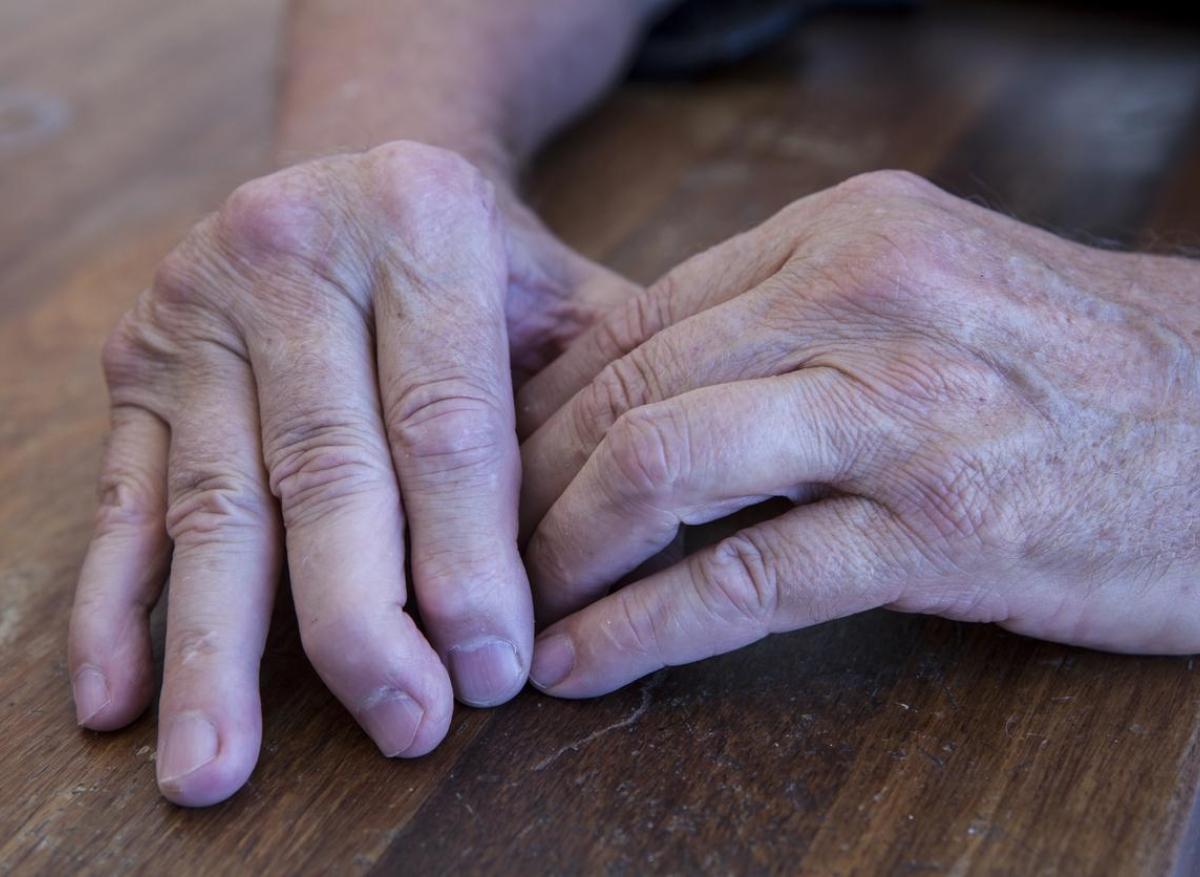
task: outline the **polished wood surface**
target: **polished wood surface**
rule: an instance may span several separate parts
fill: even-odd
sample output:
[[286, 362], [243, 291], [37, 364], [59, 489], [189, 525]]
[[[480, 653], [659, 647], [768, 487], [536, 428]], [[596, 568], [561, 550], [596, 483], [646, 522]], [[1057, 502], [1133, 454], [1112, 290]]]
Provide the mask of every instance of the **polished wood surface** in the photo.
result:
[[[154, 788], [155, 724], [153, 710], [123, 732], [101, 735], [75, 728], [64, 661], [67, 608], [89, 530], [106, 404], [96, 359], [103, 336], [177, 237], [239, 181], [267, 170], [281, 5], [274, 0], [8, 0], [0, 6], [0, 694], [0, 873], [429, 873], [1194, 874], [1200, 758], [1200, 673], [1192, 660], [1114, 656], [1044, 644], [985, 627], [877, 612], [774, 638], [736, 654], [665, 672], [595, 702], [559, 702], [529, 691], [497, 711], [460, 710], [445, 744], [419, 762], [385, 762], [306, 664], [283, 599], [263, 666], [265, 736], [260, 765], [245, 789], [224, 806], [189, 812], [162, 801]], [[914, 15], [848, 14], [822, 17], [755, 61], [692, 83], [632, 83], [550, 150], [531, 181], [535, 201], [570, 242], [642, 280], [763, 217], [794, 198], [873, 167], [906, 167], [985, 203], [1092, 243], [1200, 252], [1200, 34], [1179, 24], [969, 4], [931, 5]]]

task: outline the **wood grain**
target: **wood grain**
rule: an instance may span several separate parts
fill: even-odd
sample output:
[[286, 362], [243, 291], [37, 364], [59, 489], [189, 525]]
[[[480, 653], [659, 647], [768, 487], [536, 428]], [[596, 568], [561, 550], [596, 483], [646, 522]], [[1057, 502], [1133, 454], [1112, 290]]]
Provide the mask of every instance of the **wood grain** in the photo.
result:
[[[283, 600], [263, 666], [265, 737], [261, 761], [247, 788], [226, 805], [195, 813], [167, 805], [155, 792], [153, 712], [118, 734], [98, 735], [75, 728], [64, 664], [66, 615], [91, 521], [92, 489], [107, 412], [96, 358], [103, 336], [177, 237], [239, 181], [266, 170], [280, 6], [276, 1], [8, 0], [0, 9], [0, 573], [0, 873], [467, 873], [1194, 874], [1200, 759], [1200, 676], [1191, 659], [1127, 658], [1034, 642], [992, 628], [877, 612], [769, 640], [736, 654], [661, 673], [603, 700], [564, 703], [527, 692], [499, 711], [460, 710], [446, 744], [420, 762], [384, 762], [307, 666]], [[917, 15], [826, 15], [759, 59], [691, 83], [632, 83], [552, 148], [530, 181], [534, 200], [570, 242], [645, 281], [683, 257], [764, 218], [791, 200], [872, 167], [908, 167], [957, 192], [1087, 241], [1175, 250], [1200, 247], [1200, 35], [1178, 24], [1015, 7], [933, 4]]]

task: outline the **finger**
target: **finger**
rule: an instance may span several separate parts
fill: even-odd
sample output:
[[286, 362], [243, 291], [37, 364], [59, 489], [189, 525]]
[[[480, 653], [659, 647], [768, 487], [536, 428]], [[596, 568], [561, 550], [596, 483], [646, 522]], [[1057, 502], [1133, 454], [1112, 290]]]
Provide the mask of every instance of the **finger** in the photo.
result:
[[908, 565], [899, 560], [908, 551], [901, 528], [884, 508], [861, 497], [838, 497], [795, 509], [763, 524], [742, 531], [666, 571], [626, 587], [551, 626], [538, 637], [531, 675], [534, 684], [557, 697], [587, 697], [606, 693], [665, 666], [679, 665], [737, 649], [772, 633], [788, 631], [894, 602], [908, 574]]
[[528, 534], [579, 471], [613, 424], [629, 411], [703, 387], [780, 374], [799, 367], [829, 340], [828, 332], [807, 338], [778, 320], [764, 319], [768, 310], [778, 307], [777, 289], [768, 281], [745, 295], [675, 324], [610, 364], [522, 444], [524, 471], [521, 504], [521, 533]]
[[376, 312], [381, 398], [409, 525], [414, 586], [422, 618], [448, 668], [459, 700], [477, 706], [498, 704], [514, 696], [524, 685], [532, 649], [533, 621], [528, 581], [516, 547], [517, 506], [520, 460], [515, 431], [504, 309], [506, 269], [502, 237], [476, 179], [452, 175], [447, 184], [457, 188], [439, 204], [409, 205], [399, 224], [422, 231], [418, 241], [391, 255], [396, 270], [387, 271]]
[[153, 665], [148, 617], [164, 585], [171, 550], [164, 523], [166, 504], [166, 464], [169, 435], [166, 425], [148, 410], [120, 404], [113, 409], [112, 430], [100, 477], [100, 497], [95, 532], [82, 568], [71, 617], [69, 640], [69, 665], [78, 724], [97, 730], [110, 730], [124, 726], [142, 712], [153, 694]]
[[321, 677], [387, 756], [416, 756], [430, 751], [444, 738], [454, 709], [450, 681], [438, 657], [405, 611], [404, 522], [397, 482], [382, 425], [370, 334], [363, 319], [334, 310], [311, 323], [302, 318], [292, 322], [286, 352], [268, 355], [274, 348], [262, 342], [251, 345], [262, 415], [264, 447], [272, 491], [280, 500], [286, 531], [291, 586], [304, 649]]
[[260, 446], [256, 403], [249, 368], [243, 360], [223, 353], [188, 371], [204, 376], [185, 393], [172, 417], [169, 469], [168, 530], [175, 544], [170, 581], [163, 689], [159, 709], [158, 782], [164, 796], [179, 804], [201, 807], [222, 800], [240, 788], [253, 769], [262, 737], [258, 675], [281, 558], [277, 511], [267, 489]]
[[591, 602], [614, 582], [671, 543], [682, 524], [703, 524], [774, 496], [798, 497], [811, 491], [813, 483], [840, 485], [861, 467], [863, 448], [878, 446], [849, 392], [849, 383], [834, 369], [806, 369], [789, 375], [704, 388], [629, 412], [618, 421], [539, 525], [525, 552], [540, 621], [554, 620]]
[[685, 261], [643, 292], [615, 308], [571, 344], [561, 356], [523, 385], [516, 399], [521, 436], [530, 435], [609, 364], [631, 352], [661, 330], [733, 298], [758, 285], [776, 273], [794, 250], [789, 235], [773, 235], [756, 229], [734, 237]]

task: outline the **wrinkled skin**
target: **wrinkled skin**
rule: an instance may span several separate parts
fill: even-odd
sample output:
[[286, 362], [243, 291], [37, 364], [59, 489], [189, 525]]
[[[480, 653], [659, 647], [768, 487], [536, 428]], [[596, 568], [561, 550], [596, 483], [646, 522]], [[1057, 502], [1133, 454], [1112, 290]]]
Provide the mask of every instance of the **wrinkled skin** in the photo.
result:
[[[303, 645], [316, 670], [387, 755], [416, 756], [435, 748], [447, 731], [455, 697], [477, 706], [503, 702], [523, 687], [532, 653], [533, 621], [528, 584], [516, 547], [519, 464], [510, 374], [535, 369], [602, 309], [630, 295], [630, 285], [565, 249], [507, 191], [498, 192], [469, 164], [448, 151], [401, 142], [298, 166], [241, 187], [164, 261], [154, 281], [110, 338], [103, 357], [112, 400], [113, 431], [103, 468], [97, 529], [81, 576], [70, 633], [70, 666], [80, 724], [99, 730], [119, 728], [141, 713], [152, 695], [153, 673], [147, 618], [170, 568], [170, 596], [156, 766], [165, 796], [182, 804], [205, 805], [233, 794], [253, 769], [262, 735], [257, 673], [285, 548]], [[405, 612], [405, 551], [428, 640]]]
[[[878, 606], [1000, 625], [1027, 635], [1118, 651], [1186, 654], [1200, 649], [1200, 374], [1200, 271], [1189, 261], [1100, 251], [1068, 242], [952, 197], [913, 176], [883, 171], [796, 202], [760, 227], [692, 259], [589, 331], [518, 394], [524, 465], [522, 508], [529, 571], [540, 619], [559, 620], [538, 639], [531, 679], [556, 696], [598, 695], [660, 668], [734, 649], [765, 636]], [[671, 541], [681, 525], [708, 521], [770, 497], [790, 497], [795, 507], [604, 597], [611, 585]]]

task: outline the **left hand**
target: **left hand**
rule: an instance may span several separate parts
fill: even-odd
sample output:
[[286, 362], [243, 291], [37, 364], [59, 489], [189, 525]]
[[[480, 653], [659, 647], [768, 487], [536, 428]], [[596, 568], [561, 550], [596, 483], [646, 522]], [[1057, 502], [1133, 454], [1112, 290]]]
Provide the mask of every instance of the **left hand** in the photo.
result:
[[[550, 693], [571, 697], [601, 694], [660, 668], [736, 649], [766, 635], [877, 607], [995, 623], [1027, 635], [1118, 651], [1188, 654], [1200, 647], [1200, 267], [1186, 260], [1100, 251], [1072, 243], [959, 200], [908, 174], [885, 172], [864, 176], [795, 203], [760, 227], [692, 259], [595, 327], [521, 391], [517, 405], [526, 430], [522, 510], [528, 567], [541, 622], [558, 620], [537, 640], [531, 678]], [[709, 521], [773, 496], [790, 497], [797, 506], [605, 597], [609, 586], [669, 543], [682, 525]]]

